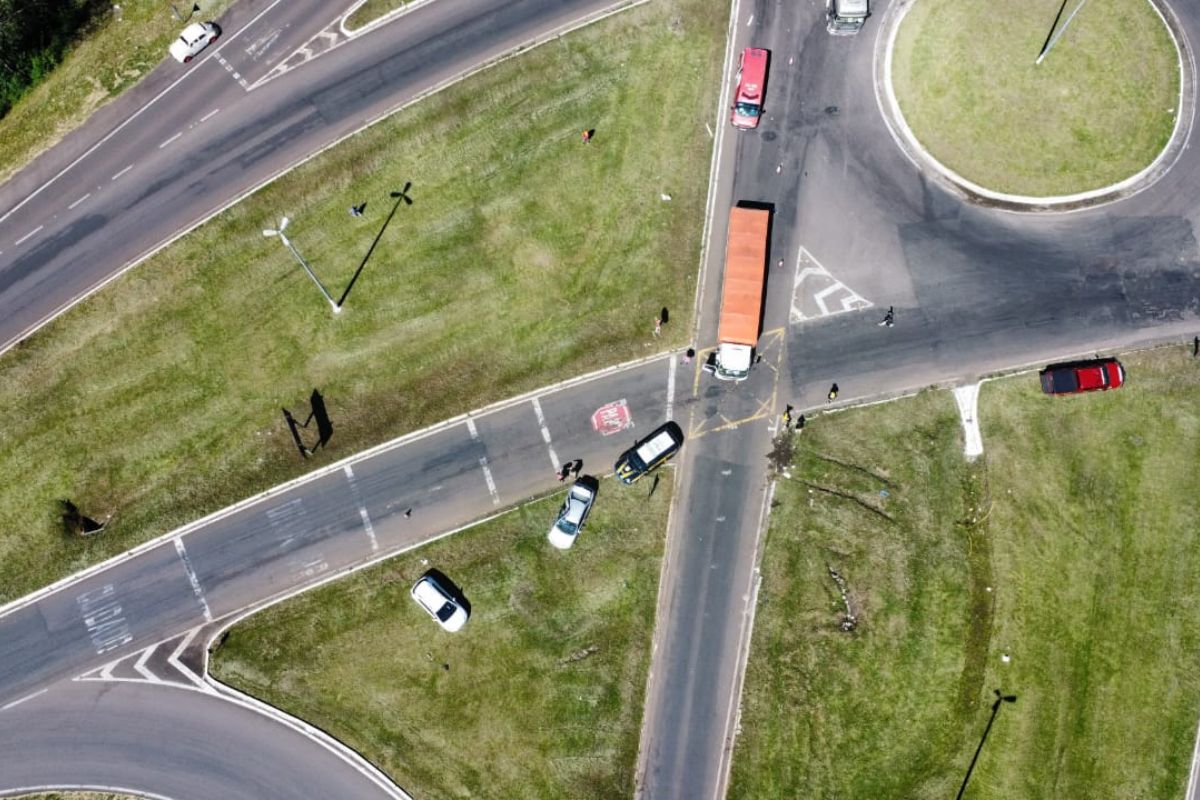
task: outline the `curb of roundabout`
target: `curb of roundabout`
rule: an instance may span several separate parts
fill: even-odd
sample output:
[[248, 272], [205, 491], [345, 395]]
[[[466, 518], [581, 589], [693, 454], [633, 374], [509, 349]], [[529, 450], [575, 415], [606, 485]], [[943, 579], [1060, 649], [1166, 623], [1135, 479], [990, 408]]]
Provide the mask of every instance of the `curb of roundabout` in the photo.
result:
[[943, 165], [924, 148], [905, 121], [892, 87], [892, 62], [895, 40], [902, 21], [916, 0], [900, 0], [888, 7], [882, 18], [874, 49], [872, 72], [877, 105], [893, 139], [903, 154], [917, 169], [960, 198], [975, 205], [1013, 212], [1045, 212], [1060, 213], [1091, 208], [1123, 200], [1149, 188], [1169, 172], [1187, 148], [1194, 125], [1196, 106], [1196, 60], [1179, 20], [1165, 0], [1147, 0], [1163, 21], [1176, 48], [1180, 73], [1180, 90], [1175, 125], [1167, 145], [1149, 165], [1129, 178], [1114, 184], [1078, 194], [1049, 197], [1022, 196], [997, 192], [974, 183]]

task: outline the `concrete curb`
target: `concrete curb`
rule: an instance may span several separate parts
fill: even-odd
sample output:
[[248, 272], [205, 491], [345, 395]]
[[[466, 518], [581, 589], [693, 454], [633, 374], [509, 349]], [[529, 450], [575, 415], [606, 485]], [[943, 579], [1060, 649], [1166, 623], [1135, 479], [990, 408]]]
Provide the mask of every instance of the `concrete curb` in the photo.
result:
[[1175, 115], [1175, 125], [1167, 145], [1149, 165], [1131, 177], [1106, 187], [1070, 195], [1047, 197], [1024, 196], [997, 192], [974, 183], [940, 163], [923, 147], [905, 121], [892, 86], [892, 62], [895, 40], [904, 17], [913, 6], [914, 0], [902, 0], [885, 11], [875, 47], [873, 80], [877, 104], [894, 141], [907, 158], [919, 171], [929, 174], [941, 185], [968, 202], [1011, 212], [1047, 212], [1060, 213], [1091, 208], [1131, 197], [1149, 188], [1169, 172], [1189, 145], [1196, 108], [1196, 69], [1195, 58], [1177, 19], [1165, 0], [1147, 0], [1163, 22], [1176, 48], [1180, 78], [1180, 93]]

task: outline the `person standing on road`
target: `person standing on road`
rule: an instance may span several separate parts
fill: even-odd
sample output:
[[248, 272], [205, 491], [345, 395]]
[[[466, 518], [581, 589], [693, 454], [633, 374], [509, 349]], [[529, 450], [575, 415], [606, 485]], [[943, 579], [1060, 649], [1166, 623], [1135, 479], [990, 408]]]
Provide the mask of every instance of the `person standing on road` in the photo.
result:
[[877, 324], [880, 326], [892, 327], [894, 323], [894, 307], [890, 306], [889, 307], [882, 321]]
[[573, 462], [568, 462], [563, 464], [557, 474], [557, 478], [560, 483], [564, 481], [570, 474]]
[[833, 402], [837, 397], [839, 392], [839, 388], [836, 382], [832, 384], [827, 396], [827, 402]]

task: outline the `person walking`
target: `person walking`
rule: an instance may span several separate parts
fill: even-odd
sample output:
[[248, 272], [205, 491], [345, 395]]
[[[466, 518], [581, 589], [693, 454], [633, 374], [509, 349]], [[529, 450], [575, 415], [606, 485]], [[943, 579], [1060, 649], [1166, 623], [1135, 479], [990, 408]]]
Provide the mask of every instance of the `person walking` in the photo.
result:
[[782, 425], [782, 429], [785, 430], [789, 428], [791, 424], [791, 414], [793, 409], [793, 405], [787, 404], [781, 417]]
[[557, 474], [557, 478], [560, 483], [564, 481], [569, 476], [573, 462], [568, 462], [563, 464]]
[[661, 334], [662, 322], [661, 316], [659, 316], [654, 319], [654, 326], [653, 335], [656, 337]]
[[882, 321], [877, 324], [880, 326], [892, 327], [894, 323], [894, 307], [890, 306], [889, 307]]
[[837, 397], [839, 392], [839, 388], [836, 382], [832, 384], [830, 389], [827, 395], [827, 402], [833, 402]]
[[695, 352], [693, 348], [688, 348], [685, 352], [681, 358], [681, 364], [687, 365], [691, 363], [694, 356]]
[[796, 422], [796, 431], [802, 431], [804, 428], [806, 423], [806, 419], [804, 414], [800, 414]]
[[591, 130], [584, 130], [581, 135], [582, 142], [586, 144], [590, 142], [592, 135]]

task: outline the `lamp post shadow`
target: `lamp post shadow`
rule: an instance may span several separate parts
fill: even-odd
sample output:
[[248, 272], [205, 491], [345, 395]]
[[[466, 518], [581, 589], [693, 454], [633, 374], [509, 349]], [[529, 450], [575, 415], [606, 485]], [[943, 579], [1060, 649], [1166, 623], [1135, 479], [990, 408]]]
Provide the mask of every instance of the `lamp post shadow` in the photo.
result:
[[1000, 707], [1004, 703], [1016, 703], [1017, 695], [1003, 695], [999, 689], [994, 689], [993, 692], [996, 698], [992, 705], [991, 715], [969, 766], [955, 800], [962, 800], [966, 788], [970, 777], [996, 718]]
[[396, 200], [392, 209], [339, 300], [335, 303], [335, 309], [340, 310], [367, 263], [373, 252], [402, 203], [410, 206], [413, 202], [407, 194], [412, 184], [409, 180], [400, 192], [393, 191], [389, 195]]

